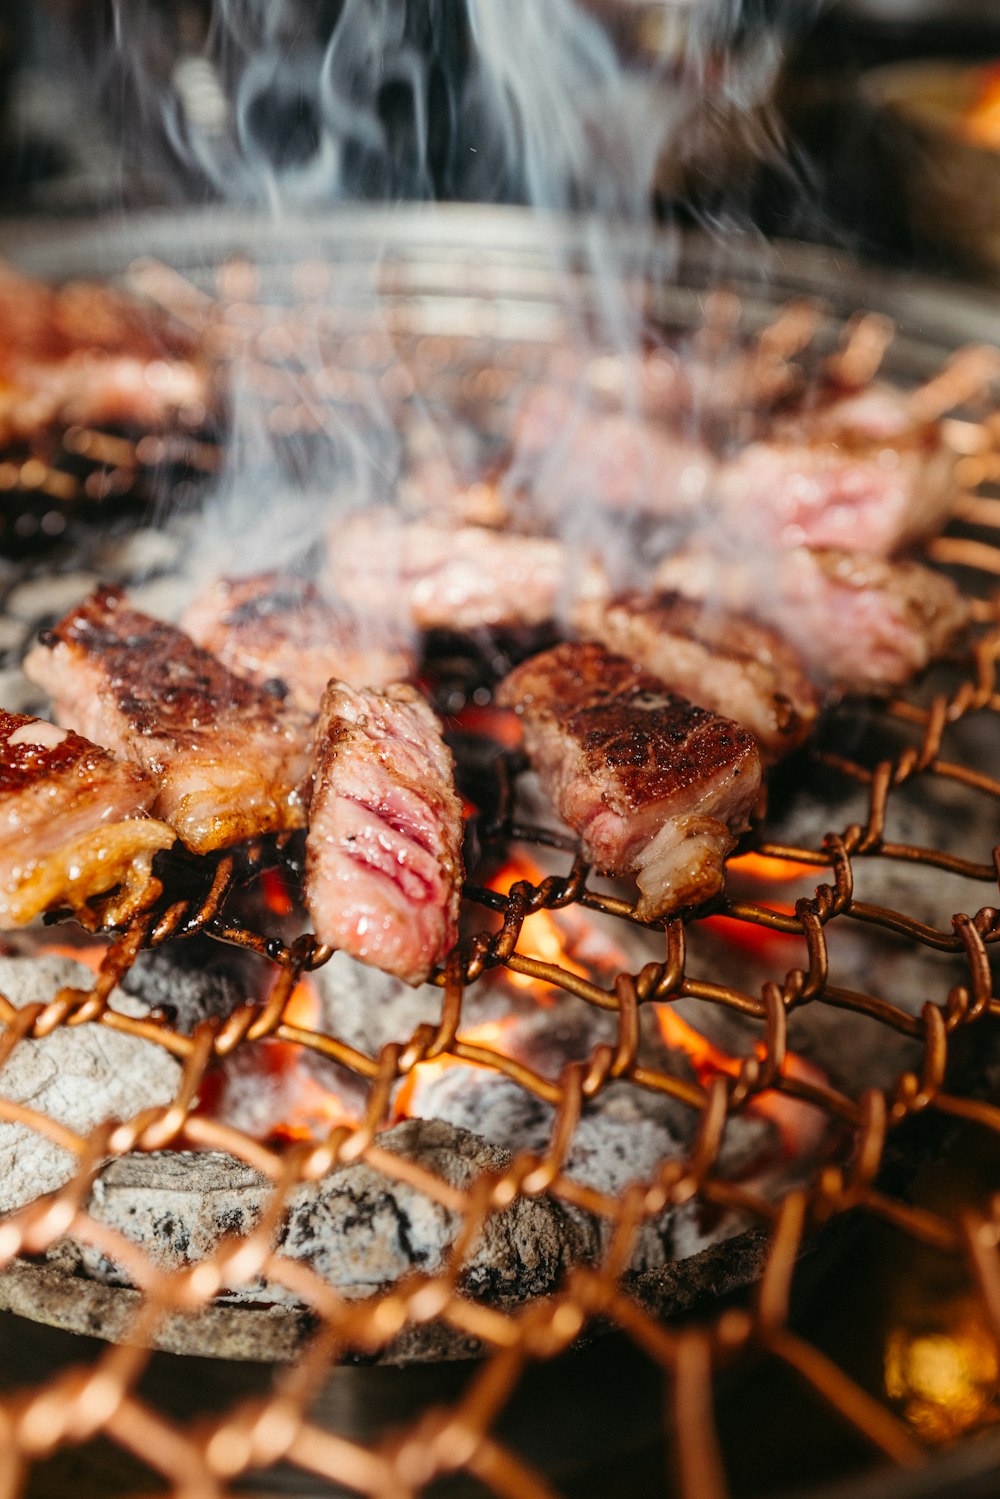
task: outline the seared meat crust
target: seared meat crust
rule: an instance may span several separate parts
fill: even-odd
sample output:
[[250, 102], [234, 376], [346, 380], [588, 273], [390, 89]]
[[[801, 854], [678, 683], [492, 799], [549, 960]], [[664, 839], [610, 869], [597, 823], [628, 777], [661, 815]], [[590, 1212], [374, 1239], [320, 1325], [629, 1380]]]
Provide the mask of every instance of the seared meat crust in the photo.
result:
[[157, 785], [154, 813], [171, 823], [187, 847], [200, 854], [255, 836], [301, 826], [305, 819], [300, 787], [308, 769], [309, 722], [250, 683], [232, 674], [179, 630], [130, 608], [121, 589], [99, 588], [38, 643], [25, 660], [26, 674], [51, 694], [60, 720], [142, 767]]
[[0, 711], [0, 926], [22, 925], [44, 910], [62, 906], [77, 908], [117, 886], [124, 886], [114, 905], [120, 908], [150, 884], [152, 855], [174, 842], [174, 830], [145, 815], [156, 790], [137, 767], [114, 760], [108, 753], [81, 736], [34, 717]]
[[237, 579], [219, 578], [193, 602], [182, 619], [183, 627], [199, 645], [213, 653], [229, 670], [258, 684], [281, 683], [288, 688], [287, 702], [315, 717], [328, 682], [335, 678], [359, 686], [379, 687], [408, 676], [413, 666], [411, 655], [398, 644], [391, 646], [345, 614], [330, 607], [313, 585], [287, 574], [267, 573]]
[[811, 732], [818, 710], [818, 698], [805, 673], [801, 657], [778, 633], [744, 614], [736, 614], [672, 591], [654, 595], [630, 594], [606, 603], [600, 600], [583, 601], [575, 610], [574, 621], [579, 633], [640, 664], [671, 689], [703, 707], [736, 719], [755, 736], [767, 759], [776, 759], [801, 745]]
[[502, 682], [497, 701], [521, 714], [527, 752], [563, 819], [580, 834], [586, 855], [604, 871], [619, 874], [636, 871], [642, 897], [637, 909], [641, 919], [653, 919], [681, 906], [707, 899], [722, 887], [724, 858], [734, 844], [733, 834], [743, 830], [760, 787], [761, 765], [753, 738], [738, 725], [673, 694], [654, 676], [594, 642], [560, 645], [520, 665]]

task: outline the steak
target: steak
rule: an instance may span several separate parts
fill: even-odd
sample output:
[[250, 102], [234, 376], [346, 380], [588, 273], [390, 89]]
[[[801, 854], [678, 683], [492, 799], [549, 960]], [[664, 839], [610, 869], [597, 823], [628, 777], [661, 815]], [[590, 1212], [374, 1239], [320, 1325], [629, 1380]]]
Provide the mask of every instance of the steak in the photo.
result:
[[585, 601], [575, 611], [574, 620], [578, 633], [643, 666], [673, 691], [704, 707], [732, 718], [753, 734], [766, 760], [776, 760], [801, 745], [813, 729], [819, 705], [817, 692], [807, 677], [801, 657], [777, 632], [746, 615], [734, 613], [674, 592], [654, 595], [631, 594], [607, 603], [599, 600]]
[[93, 898], [122, 886], [119, 906], [150, 885], [153, 854], [175, 842], [173, 829], [145, 814], [155, 797], [155, 788], [138, 767], [116, 760], [101, 748], [77, 734], [37, 718], [0, 711], [0, 928], [23, 924], [44, 911], [64, 907], [79, 909]]
[[28, 438], [51, 424], [100, 424], [157, 429], [185, 413], [200, 422], [213, 402], [211, 371], [193, 341], [170, 324], [114, 290], [91, 283], [76, 283], [57, 290], [0, 264], [0, 323], [4, 334], [0, 349], [0, 442]]
[[654, 579], [661, 588], [681, 588], [686, 594], [751, 612], [795, 643], [813, 677], [823, 685], [858, 694], [884, 693], [902, 686], [948, 648], [969, 621], [968, 605], [950, 579], [912, 560], [892, 560], [837, 550], [799, 547], [751, 562], [716, 558], [708, 552], [681, 552], [661, 562]]
[[803, 406], [795, 414], [778, 416], [741, 452], [721, 466], [715, 483], [722, 524], [734, 535], [746, 534], [769, 545], [844, 548], [884, 556], [940, 529], [949, 515], [954, 493], [956, 456], [945, 440], [941, 423], [914, 419], [905, 392], [880, 382], [857, 392]]
[[348, 615], [329, 606], [316, 587], [289, 574], [267, 573], [237, 579], [219, 578], [189, 606], [181, 624], [196, 643], [212, 653], [231, 671], [260, 685], [271, 684], [287, 688], [286, 702], [315, 717], [328, 682], [334, 678], [359, 686], [380, 687], [408, 676], [413, 668], [412, 656], [400, 645], [393, 646], [378, 638], [383, 633], [352, 620]]
[[462, 880], [462, 808], [454, 787], [454, 766], [435, 715], [412, 686], [393, 684], [380, 693], [358, 690], [342, 683], [331, 683], [323, 700], [313, 764], [313, 785], [306, 853], [306, 901], [319, 939], [414, 985], [425, 980], [455, 942]]
[[737, 724], [672, 693], [655, 676], [594, 642], [562, 644], [518, 666], [502, 683], [497, 700], [521, 715], [526, 750], [561, 818], [579, 834], [586, 857], [607, 874], [635, 873], [641, 894], [636, 915], [649, 921], [716, 895], [723, 885], [725, 858], [746, 826], [761, 783], [761, 763], [753, 737]]
[[179, 630], [132, 609], [121, 589], [101, 586], [32, 648], [23, 664], [26, 674], [52, 696], [58, 720], [142, 767], [156, 787], [153, 814], [170, 823], [189, 850], [204, 853], [251, 838], [302, 826], [306, 818], [301, 787], [309, 764], [309, 722], [306, 716], [283, 707], [272, 695], [232, 673]]
[[551, 620], [565, 601], [569, 588], [580, 582], [590, 590], [601, 589], [601, 577], [596, 567], [585, 568], [582, 581], [572, 577], [568, 553], [559, 540], [473, 526], [448, 527], [424, 521], [401, 523], [393, 512], [376, 510], [358, 514], [341, 524], [331, 538], [331, 576], [340, 594], [361, 617], [388, 608], [403, 625], [422, 630], [443, 629], [460, 632], [492, 627], [536, 626]]

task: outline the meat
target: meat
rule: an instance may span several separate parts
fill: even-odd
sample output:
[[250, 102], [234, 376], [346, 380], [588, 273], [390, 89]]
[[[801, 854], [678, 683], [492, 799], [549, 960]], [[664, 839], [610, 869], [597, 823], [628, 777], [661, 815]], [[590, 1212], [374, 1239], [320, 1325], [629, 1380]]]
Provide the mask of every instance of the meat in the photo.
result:
[[87, 739], [40, 719], [0, 710], [0, 929], [25, 923], [43, 911], [64, 907], [78, 909], [97, 896], [121, 887], [106, 916], [110, 923], [132, 899], [150, 886], [153, 854], [175, 842], [172, 828], [145, 815], [156, 794], [153, 786], [138, 768], [117, 760]]
[[342, 683], [331, 683], [323, 700], [313, 764], [313, 785], [306, 853], [306, 900], [318, 938], [410, 983], [422, 983], [455, 942], [462, 877], [462, 808], [453, 785], [454, 767], [435, 715], [412, 687], [396, 683], [380, 693], [358, 690]]
[[0, 266], [0, 443], [28, 438], [50, 424], [103, 424], [159, 428], [184, 413], [202, 421], [212, 398], [210, 369], [189, 338], [125, 297], [103, 286], [79, 283], [58, 290], [17, 274], [9, 266]]
[[547, 503], [560, 510], [582, 503], [631, 511], [659, 513], [684, 518], [693, 516], [711, 490], [717, 459], [705, 443], [670, 424], [648, 420], [636, 411], [593, 408], [569, 392], [540, 387], [525, 401], [515, 423], [513, 439], [517, 455], [529, 458], [537, 474], [537, 487]]
[[659, 565], [655, 580], [660, 588], [680, 588], [689, 595], [722, 603], [727, 608], [750, 611], [794, 642], [815, 680], [844, 692], [881, 693], [901, 686], [948, 648], [969, 620], [968, 605], [948, 578], [912, 560], [890, 560], [832, 549], [811, 549], [800, 547], [750, 561], [719, 559], [706, 552], [677, 554]]
[[819, 707], [817, 692], [807, 677], [801, 657], [778, 633], [744, 614], [736, 614], [673, 592], [654, 595], [631, 594], [608, 603], [598, 600], [585, 601], [575, 609], [574, 622], [580, 634], [643, 666], [669, 688], [701, 706], [730, 716], [753, 734], [767, 760], [776, 760], [801, 745], [811, 732]]
[[305, 820], [301, 786], [309, 770], [309, 719], [283, 706], [263, 690], [234, 675], [179, 630], [131, 609], [120, 588], [98, 588], [27, 654], [25, 673], [52, 695], [58, 720], [142, 767], [156, 784], [155, 815], [170, 823], [189, 850], [202, 853], [257, 836], [302, 826]]
[[330, 606], [314, 586], [291, 575], [268, 573], [237, 579], [219, 578], [191, 604], [181, 624], [196, 643], [213, 653], [229, 670], [258, 684], [280, 684], [287, 688], [286, 702], [315, 717], [328, 682], [334, 677], [358, 686], [380, 687], [408, 676], [413, 668], [412, 656], [399, 644], [386, 643], [384, 631], [364, 627]]
[[518, 666], [502, 683], [497, 701], [521, 714], [526, 750], [561, 817], [579, 834], [586, 857], [608, 874], [635, 872], [641, 894], [636, 915], [649, 921], [712, 897], [723, 887], [725, 857], [744, 828], [760, 787], [761, 765], [754, 739], [737, 724], [671, 693], [656, 677], [596, 643], [565, 643]]
[[937, 531], [948, 517], [953, 499], [956, 456], [945, 440], [940, 422], [915, 420], [904, 392], [881, 382], [851, 394], [823, 399], [777, 418], [746, 447], [720, 467], [714, 485], [722, 524], [731, 534], [752, 536], [755, 544], [843, 548], [888, 556], [910, 542]]
[[486, 627], [536, 626], [550, 620], [573, 588], [600, 590], [602, 577], [595, 565], [583, 563], [580, 576], [575, 576], [568, 552], [558, 540], [468, 526], [446, 527], [420, 521], [401, 523], [391, 511], [370, 510], [351, 517], [338, 528], [331, 541], [332, 572], [341, 595], [360, 616], [393, 609], [402, 623], [421, 630], [444, 629], [463, 632]]

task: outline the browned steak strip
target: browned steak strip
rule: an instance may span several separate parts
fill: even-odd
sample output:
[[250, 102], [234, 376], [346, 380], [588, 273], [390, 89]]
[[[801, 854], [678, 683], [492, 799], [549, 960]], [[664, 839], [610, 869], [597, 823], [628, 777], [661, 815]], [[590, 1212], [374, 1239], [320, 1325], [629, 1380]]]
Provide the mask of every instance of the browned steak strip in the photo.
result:
[[387, 642], [385, 634], [332, 608], [313, 585], [287, 574], [267, 573], [237, 579], [219, 578], [188, 608], [181, 625], [198, 644], [210, 651], [231, 671], [258, 684], [281, 683], [288, 687], [287, 702], [307, 713], [316, 715], [326, 687], [331, 678], [377, 688], [410, 675], [413, 657], [400, 645]]
[[572, 586], [600, 587], [595, 569], [584, 568], [585, 578], [575, 578], [566, 549], [558, 540], [472, 526], [448, 526], [419, 521], [401, 523], [391, 512], [373, 510], [349, 518], [331, 535], [331, 576], [344, 600], [361, 616], [390, 609], [403, 624], [422, 630], [443, 629], [462, 632], [485, 627], [534, 626], [552, 619]]
[[455, 942], [462, 877], [462, 809], [453, 784], [454, 767], [435, 715], [412, 687], [396, 683], [381, 693], [356, 690], [342, 683], [331, 683], [324, 699], [316, 742], [306, 861], [306, 898], [318, 938], [410, 983], [423, 982]]
[[116, 905], [121, 907], [150, 884], [152, 855], [174, 842], [173, 829], [145, 815], [156, 790], [137, 767], [117, 760], [81, 736], [40, 719], [0, 710], [0, 928], [23, 924], [44, 911], [63, 906], [78, 909], [96, 896], [122, 886]]
[[51, 694], [59, 720], [144, 768], [157, 788], [153, 812], [171, 824], [188, 847], [199, 854], [260, 835], [302, 826], [305, 820], [301, 784], [308, 771], [309, 727], [306, 717], [282, 706], [267, 693], [229, 671], [177, 629], [132, 609], [120, 588], [98, 588], [34, 647], [24, 662], [27, 675]]
[[657, 570], [656, 581], [663, 588], [677, 587], [690, 595], [756, 614], [794, 642], [815, 680], [845, 692], [882, 693], [901, 686], [944, 652], [969, 621], [968, 605], [948, 578], [912, 560], [891, 560], [831, 549], [797, 548], [741, 562], [719, 559], [706, 552], [685, 552], [666, 559]]
[[559, 645], [516, 668], [501, 685], [498, 701], [521, 714], [527, 752], [561, 817], [579, 834], [586, 856], [602, 870], [613, 874], [636, 873], [641, 895], [637, 913], [646, 921], [711, 897], [722, 887], [725, 857], [744, 828], [760, 787], [761, 765], [754, 739], [740, 726], [673, 694], [654, 676], [593, 642]]
[[157, 428], [185, 413], [200, 421], [213, 401], [210, 370], [193, 342], [164, 319], [114, 290], [94, 284], [76, 283], [57, 290], [0, 266], [0, 441], [29, 437], [52, 423], [109, 424]]
[[674, 691], [705, 707], [735, 719], [754, 735], [766, 759], [775, 760], [801, 745], [811, 732], [818, 710], [818, 695], [806, 676], [801, 657], [778, 633], [750, 617], [715, 607], [711, 601], [694, 601], [676, 592], [652, 595], [630, 594], [608, 603], [598, 600], [582, 601], [573, 617], [579, 633], [643, 666]]

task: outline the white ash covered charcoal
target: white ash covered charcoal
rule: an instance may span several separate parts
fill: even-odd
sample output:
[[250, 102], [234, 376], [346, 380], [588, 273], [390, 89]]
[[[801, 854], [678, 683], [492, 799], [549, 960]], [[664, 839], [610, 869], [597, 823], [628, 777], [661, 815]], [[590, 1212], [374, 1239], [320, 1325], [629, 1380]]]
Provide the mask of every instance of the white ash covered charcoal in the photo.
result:
[[[337, 1167], [327, 1177], [295, 1189], [274, 1245], [282, 1254], [305, 1263], [345, 1297], [358, 1298], [384, 1290], [416, 1271], [431, 1275], [441, 1272], [463, 1227], [462, 1216], [430, 1199], [420, 1190], [360, 1161]], [[226, 1234], [248, 1232], [258, 1222], [274, 1186], [229, 1157], [160, 1155], [116, 1161], [99, 1177], [91, 1201], [92, 1214], [143, 1247], [159, 1263], [176, 1269], [203, 1260]], [[587, 1217], [550, 1199], [518, 1197], [509, 1207], [490, 1215], [469, 1253], [458, 1282], [462, 1292], [494, 1302], [517, 1301], [553, 1291], [571, 1265], [592, 1260], [598, 1250], [597, 1228]], [[420, 1165], [453, 1187], [468, 1191], [483, 1173], [501, 1173], [510, 1163], [510, 1154], [442, 1121], [412, 1120], [379, 1136], [379, 1147]], [[227, 1300], [292, 1304], [295, 1298], [279, 1284], [258, 1282], [229, 1289]], [[86, 1274], [116, 1284], [126, 1283], [122, 1270], [91, 1249], [80, 1245], [75, 1252]]]
[[957, 454], [948, 445], [942, 424], [916, 415], [905, 390], [880, 382], [856, 392], [819, 395], [770, 420], [751, 443], [722, 465], [713, 481], [720, 522], [732, 535], [744, 535], [758, 545], [844, 548], [885, 556], [940, 529], [948, 518], [954, 497]]
[[173, 829], [145, 814], [157, 795], [155, 786], [135, 765], [114, 759], [109, 753], [77, 734], [42, 719], [0, 711], [0, 928], [25, 924], [44, 911], [67, 907], [78, 910], [90, 901], [119, 887], [106, 917], [110, 922], [151, 888], [153, 856], [176, 841]]
[[677, 593], [629, 594], [610, 601], [584, 601], [573, 611], [576, 632], [643, 666], [671, 689], [695, 703], [732, 718], [753, 734], [766, 761], [777, 760], [800, 746], [811, 734], [819, 711], [819, 696], [807, 677], [801, 656], [784, 637], [746, 614], [728, 611], [709, 600], [695, 601]]
[[58, 720], [144, 768], [158, 788], [151, 811], [171, 825], [188, 848], [199, 854], [270, 833], [301, 827], [306, 819], [301, 787], [308, 772], [310, 720], [225, 668], [180, 631], [131, 608], [121, 588], [99, 588], [36, 643], [25, 660], [25, 673], [52, 696]]
[[231, 671], [258, 684], [287, 688], [286, 702], [305, 713], [316, 715], [329, 680], [338, 679], [358, 687], [380, 688], [412, 675], [414, 655], [400, 642], [387, 639], [387, 632], [329, 604], [316, 586], [293, 575], [273, 572], [238, 578], [218, 578], [194, 599], [181, 620], [182, 627], [198, 645], [211, 652]]
[[660, 564], [655, 575], [656, 586], [751, 614], [771, 625], [795, 645], [817, 683], [847, 693], [883, 693], [902, 686], [950, 647], [969, 621], [969, 604], [948, 577], [910, 559], [892, 560], [851, 552], [800, 547], [785, 551], [763, 552], [752, 560], [716, 556], [706, 550], [677, 553]]
[[519, 666], [502, 684], [497, 701], [521, 714], [527, 752], [561, 818], [580, 835], [585, 856], [604, 873], [635, 874], [642, 895], [636, 912], [648, 921], [715, 896], [723, 887], [725, 858], [746, 826], [761, 784], [761, 762], [753, 738], [738, 725], [669, 692], [657, 678], [592, 642], [559, 646]]
[[317, 734], [306, 851], [306, 901], [318, 939], [416, 985], [426, 979], [456, 940], [462, 880], [462, 806], [454, 787], [454, 765], [435, 714], [414, 688], [396, 683], [381, 693], [357, 691], [343, 683], [331, 683], [324, 698]]
[[[43, 1039], [19, 1041], [0, 1073], [0, 1096], [24, 1104], [84, 1136], [108, 1119], [125, 1121], [146, 1108], [169, 1105], [179, 1085], [182, 1068], [166, 1048], [93, 1022], [70, 1027], [59, 1026]], [[0, 1211], [8, 1212], [62, 1186], [76, 1173], [77, 1157], [26, 1125], [0, 1121]], [[93, 979], [90, 970], [75, 961], [44, 954], [36, 957], [0, 958], [0, 991], [16, 1006], [51, 1002], [62, 987], [89, 988]], [[110, 997], [110, 1007], [130, 1016], [144, 1016], [146, 1008], [116, 989]]]

